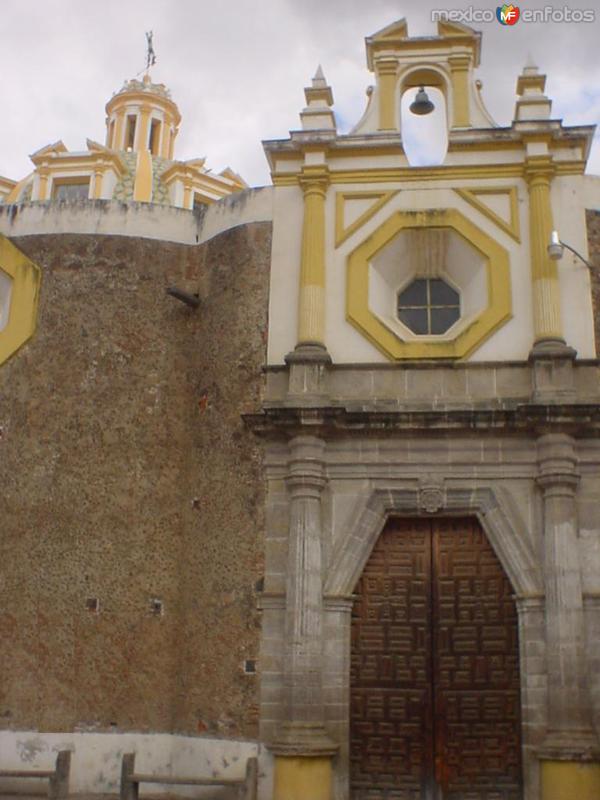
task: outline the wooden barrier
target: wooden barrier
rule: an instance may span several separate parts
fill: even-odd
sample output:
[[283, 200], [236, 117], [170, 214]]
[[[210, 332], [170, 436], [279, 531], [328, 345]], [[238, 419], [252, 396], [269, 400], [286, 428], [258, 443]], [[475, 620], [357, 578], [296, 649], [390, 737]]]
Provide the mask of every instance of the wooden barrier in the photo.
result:
[[121, 775], [120, 800], [139, 800], [139, 783], [146, 783], [172, 785], [188, 785], [208, 787], [237, 787], [239, 800], [256, 800], [257, 792], [257, 779], [258, 773], [257, 758], [249, 758], [246, 765], [246, 774], [244, 779], [184, 777], [143, 773], [135, 773], [135, 753], [123, 754]]
[[18, 769], [16, 770], [0, 769], [0, 778], [48, 779], [48, 796], [49, 800], [64, 800], [68, 797], [71, 751], [60, 751], [57, 756], [55, 770]]

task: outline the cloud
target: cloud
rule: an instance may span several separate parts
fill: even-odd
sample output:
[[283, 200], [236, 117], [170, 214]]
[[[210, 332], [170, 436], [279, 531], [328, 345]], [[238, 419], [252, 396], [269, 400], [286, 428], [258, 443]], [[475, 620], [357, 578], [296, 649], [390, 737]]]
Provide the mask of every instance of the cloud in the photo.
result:
[[[270, 181], [260, 140], [284, 137], [299, 125], [298, 114], [304, 104], [303, 90], [320, 62], [333, 89], [337, 113], [346, 132], [361, 116], [365, 106], [365, 89], [373, 80], [365, 65], [364, 37], [405, 15], [412, 35], [435, 34], [430, 11], [443, 5], [437, 0], [405, 2], [350, 0], [232, 0], [229, 4], [197, 0], [105, 0], [100, 5], [74, 0], [47, 0], [44, 4], [29, 2], [3, 4], [3, 124], [0, 130], [0, 174], [17, 179], [30, 172], [29, 153], [61, 137], [70, 149], [81, 149], [87, 137], [104, 141], [104, 106], [114, 91], [145, 67], [145, 31], [152, 28], [158, 61], [152, 76], [169, 87], [184, 116], [176, 150], [180, 159], [206, 155], [208, 165], [219, 170], [228, 164], [254, 185]], [[482, 23], [483, 51], [479, 77], [483, 79], [486, 105], [500, 124], [511, 124], [516, 78], [530, 53], [548, 77], [548, 93], [554, 100], [554, 113], [568, 124], [587, 124], [599, 118], [600, 102], [594, 88], [600, 84], [600, 65], [597, 58], [598, 24], [521, 24], [510, 27]], [[600, 169], [599, 145], [596, 141], [591, 164]], [[466, 8], [478, 2], [452, 2], [451, 8]]]

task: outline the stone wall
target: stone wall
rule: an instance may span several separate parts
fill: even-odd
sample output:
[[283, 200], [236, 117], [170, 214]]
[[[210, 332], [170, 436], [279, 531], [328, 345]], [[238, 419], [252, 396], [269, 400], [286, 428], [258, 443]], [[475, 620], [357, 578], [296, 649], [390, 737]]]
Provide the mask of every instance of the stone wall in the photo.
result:
[[595, 325], [596, 348], [597, 354], [600, 347], [600, 211], [590, 210], [586, 210], [586, 216], [588, 235], [588, 246], [589, 256], [593, 267], [591, 271], [592, 289], [592, 297]]
[[[53, 235], [18, 237], [13, 240], [43, 271], [38, 327], [34, 338], [0, 369], [1, 582], [0, 727], [12, 729], [176, 732], [231, 737], [257, 736], [256, 677], [244, 673], [244, 660], [258, 657], [257, 582], [263, 574], [263, 504], [260, 450], [239, 414], [261, 402], [261, 366], [265, 359], [271, 224], [255, 223], [228, 231], [197, 247], [117, 236]], [[200, 293], [201, 306], [195, 311], [164, 293], [169, 284]]]

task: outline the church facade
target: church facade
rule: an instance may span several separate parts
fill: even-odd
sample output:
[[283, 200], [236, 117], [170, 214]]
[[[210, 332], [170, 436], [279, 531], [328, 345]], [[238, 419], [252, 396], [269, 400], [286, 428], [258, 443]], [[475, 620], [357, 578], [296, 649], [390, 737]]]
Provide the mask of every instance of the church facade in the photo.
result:
[[[116, 791], [121, 754], [135, 751], [144, 772], [239, 774], [248, 756], [259, 755], [258, 798], [281, 800], [592, 800], [600, 793], [600, 527], [600, 381], [595, 342], [600, 242], [600, 182], [584, 174], [594, 129], [553, 119], [544, 76], [530, 64], [518, 78], [514, 121], [500, 128], [486, 111], [478, 79], [481, 35], [462, 25], [440, 22], [436, 36], [411, 38], [403, 19], [366, 39], [368, 68], [374, 75], [364, 115], [349, 133], [337, 132], [332, 92], [320, 68], [307, 89], [300, 130], [264, 144], [274, 186], [251, 191], [233, 171], [207, 176], [201, 163], [172, 160], [178, 109], [155, 83], [129, 84], [108, 103], [107, 142], [78, 157], [91, 174], [86, 198], [54, 195], [70, 157], [58, 145], [34, 155], [34, 176], [21, 183], [1, 179], [0, 321], [5, 580], [2, 586], [5, 637], [0, 743], [15, 760], [72, 748], [73, 786], [80, 792]], [[403, 131], [414, 92], [413, 111], [441, 110], [447, 151], [438, 164], [411, 164]], [[135, 165], [128, 197], [117, 194], [119, 163]], [[174, 285], [189, 306], [164, 292]]]

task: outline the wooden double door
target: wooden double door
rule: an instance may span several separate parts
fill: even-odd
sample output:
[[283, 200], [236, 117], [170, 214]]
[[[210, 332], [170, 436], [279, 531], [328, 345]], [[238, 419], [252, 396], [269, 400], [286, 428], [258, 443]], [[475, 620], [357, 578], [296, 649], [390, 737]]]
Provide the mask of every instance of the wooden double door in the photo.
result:
[[512, 588], [477, 519], [388, 519], [359, 582], [352, 617], [350, 774], [351, 800], [518, 800], [522, 799], [519, 665], [517, 617]]

